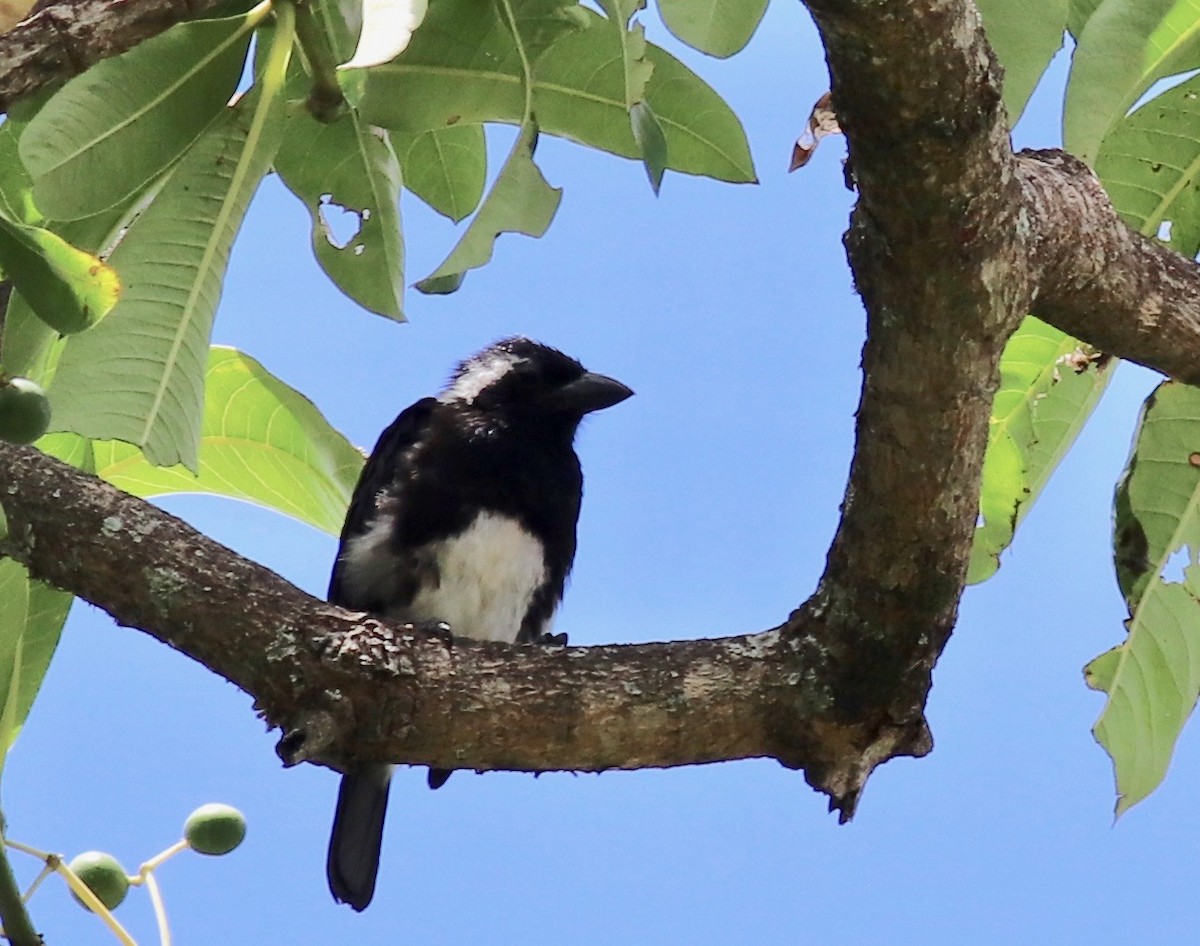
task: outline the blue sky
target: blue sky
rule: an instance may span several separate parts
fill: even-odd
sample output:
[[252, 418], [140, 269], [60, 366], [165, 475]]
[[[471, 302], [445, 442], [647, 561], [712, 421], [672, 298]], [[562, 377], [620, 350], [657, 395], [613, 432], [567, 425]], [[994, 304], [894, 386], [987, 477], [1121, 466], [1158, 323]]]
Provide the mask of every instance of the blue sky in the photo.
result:
[[[1123, 613], [1109, 554], [1110, 499], [1151, 374], [1123, 365], [1092, 423], [1033, 511], [996, 578], [965, 595], [958, 629], [937, 669], [929, 710], [937, 748], [927, 759], [893, 761], [874, 775], [853, 824], [841, 828], [800, 776], [768, 761], [597, 776], [461, 775], [431, 794], [418, 770], [401, 772], [394, 787], [377, 899], [362, 916], [329, 900], [322, 868], [337, 776], [309, 766], [283, 771], [247, 697], [201, 667], [86, 605], [76, 605], [42, 695], [5, 771], [3, 806], [13, 838], [70, 855], [92, 847], [112, 851], [130, 868], [172, 842], [191, 808], [214, 799], [240, 806], [250, 820], [247, 843], [227, 859], [180, 856], [159, 873], [178, 943], [638, 943], [873, 943], [1150, 942], [1194, 936], [1200, 911], [1193, 889], [1200, 746], [1186, 731], [1165, 787], [1113, 826], [1111, 768], [1089, 732], [1102, 700], [1082, 687], [1081, 665], [1121, 639]], [[578, 644], [712, 636], [764, 629], [782, 621], [814, 588], [835, 526], [851, 449], [864, 320], [839, 243], [853, 199], [841, 183], [842, 142], [828, 141], [805, 171], [785, 174], [791, 143], [828, 80], [816, 35], [801, 5], [776, 3], [747, 51], [727, 63], [680, 54], [727, 98], [746, 124], [762, 185], [738, 187], [669, 174], [656, 201], [639, 165], [544, 138], [537, 158], [566, 198], [545, 239], [504, 238], [493, 262], [448, 299], [408, 295], [409, 325], [395, 325], [357, 309], [330, 286], [310, 258], [306, 212], [272, 179], [259, 194], [233, 257], [215, 340], [244, 349], [309, 396], [354, 442], [367, 446], [401, 408], [438, 387], [455, 361], [502, 335], [522, 332], [554, 344], [635, 388], [638, 396], [589, 420], [578, 441], [587, 480], [576, 570], [557, 624]], [[252, 506], [182, 497], [163, 505], [311, 592], [324, 593], [334, 539]], [[101, 926], [51, 883], [31, 903], [50, 944], [110, 942]], [[435, 268], [454, 239], [450, 227], [406, 198], [409, 284]], [[1057, 145], [1061, 62], [1016, 135], [1020, 145]], [[118, 914], [143, 944], [156, 942], [146, 897], [136, 890]], [[512, 139], [504, 129], [492, 141], [497, 160]]]

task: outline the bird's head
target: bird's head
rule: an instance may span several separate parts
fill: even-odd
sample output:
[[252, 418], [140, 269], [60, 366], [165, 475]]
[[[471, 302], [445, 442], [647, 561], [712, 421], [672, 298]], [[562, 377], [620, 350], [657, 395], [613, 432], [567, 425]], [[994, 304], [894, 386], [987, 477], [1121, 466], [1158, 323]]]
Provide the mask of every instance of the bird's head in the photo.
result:
[[585, 370], [578, 361], [555, 349], [523, 337], [512, 337], [497, 342], [461, 363], [439, 398], [443, 403], [463, 405], [488, 414], [566, 425], [573, 431], [584, 415], [617, 404], [633, 394], [631, 389], [613, 378]]

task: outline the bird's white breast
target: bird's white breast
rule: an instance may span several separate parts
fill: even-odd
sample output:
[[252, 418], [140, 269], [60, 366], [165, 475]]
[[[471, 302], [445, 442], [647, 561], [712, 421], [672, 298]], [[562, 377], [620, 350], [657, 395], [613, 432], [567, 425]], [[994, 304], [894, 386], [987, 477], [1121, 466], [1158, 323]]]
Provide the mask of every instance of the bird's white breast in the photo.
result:
[[[400, 621], [445, 621], [457, 637], [514, 642], [533, 595], [546, 579], [546, 567], [541, 543], [513, 518], [487, 511], [479, 513], [463, 533], [429, 544], [420, 551], [438, 564], [438, 582], [425, 582], [408, 606], [391, 610], [387, 616]], [[345, 554], [345, 564], [351, 584], [363, 590], [395, 581], [395, 570], [402, 566], [388, 548], [392, 517], [381, 514], [366, 533], [351, 540]]]

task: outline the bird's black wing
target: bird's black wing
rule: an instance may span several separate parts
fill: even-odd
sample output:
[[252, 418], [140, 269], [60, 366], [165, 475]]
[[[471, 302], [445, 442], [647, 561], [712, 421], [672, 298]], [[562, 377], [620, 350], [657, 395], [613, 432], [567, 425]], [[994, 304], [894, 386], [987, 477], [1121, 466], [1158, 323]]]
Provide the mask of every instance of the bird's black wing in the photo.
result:
[[426, 397], [409, 406], [381, 434], [361, 473], [351, 498], [343, 528], [331, 576], [327, 599], [332, 603], [352, 608], [358, 605], [354, 602], [345, 600], [342, 584], [343, 554], [347, 540], [366, 531], [376, 511], [378, 496], [397, 476], [405, 454], [419, 439], [426, 430], [437, 402], [435, 398]]

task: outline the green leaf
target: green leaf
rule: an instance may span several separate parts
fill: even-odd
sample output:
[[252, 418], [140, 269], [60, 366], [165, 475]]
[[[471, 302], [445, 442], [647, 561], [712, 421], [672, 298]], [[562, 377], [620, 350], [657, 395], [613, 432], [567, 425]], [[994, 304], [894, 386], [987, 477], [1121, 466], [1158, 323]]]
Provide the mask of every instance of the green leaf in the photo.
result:
[[119, 439], [142, 446], [150, 463], [167, 466], [181, 463], [196, 470], [208, 340], [231, 247], [250, 200], [270, 165], [281, 138], [283, 113], [276, 96], [250, 94], [211, 127], [181, 161], [147, 210], [133, 223], [110, 260], [126, 281], [126, 291], [113, 313], [95, 329], [70, 340], [62, 356], [50, 393], [56, 427], [99, 440]]
[[92, 215], [125, 200], [165, 172], [222, 112], [237, 87], [252, 32], [268, 13], [270, 4], [262, 4], [245, 15], [218, 20], [200, 20], [180, 24], [117, 57], [103, 60], [67, 83], [30, 122], [20, 140], [20, 154], [35, 181], [35, 201], [42, 212], [56, 220], [73, 219]]
[[757, 28], [767, 8], [767, 0], [658, 0], [659, 12], [669, 30], [680, 40], [696, 49], [714, 56], [724, 58], [731, 56], [744, 48]]
[[[36, 316], [20, 292], [14, 291], [9, 300], [0, 338], [0, 366], [7, 375], [27, 377], [48, 388], [64, 344], [58, 332]], [[130, 203], [95, 216], [74, 221], [50, 224], [58, 235], [77, 248], [92, 253], [111, 248], [138, 207], [138, 203]]]
[[668, 147], [660, 122], [647, 102], [638, 102], [631, 107], [630, 114], [633, 134], [642, 152], [642, 160], [652, 188], [655, 194], [659, 193], [663, 176], [668, 160]]
[[532, 159], [537, 137], [537, 128], [531, 125], [522, 129], [486, 200], [449, 256], [430, 276], [416, 284], [416, 288], [424, 293], [439, 294], [453, 292], [460, 286], [467, 271], [482, 266], [490, 260], [496, 238], [503, 232], [516, 232], [539, 238], [546, 231], [557, 209], [562, 191], [548, 184]]
[[350, 56], [362, 31], [362, 4], [354, 0], [312, 0], [313, 4], [334, 58], [336, 62], [343, 62]]
[[1110, 649], [1092, 660], [1084, 669], [1085, 684], [1091, 689], [1099, 691], [1107, 691], [1112, 687], [1119, 664], [1122, 652], [1122, 648], [1118, 646]]
[[1095, 169], [1114, 205], [1127, 224], [1146, 235], [1156, 235], [1164, 222], [1170, 222], [1170, 247], [1191, 258], [1200, 252], [1200, 104], [1200, 77], [1194, 77], [1152, 99], [1122, 121], [1105, 137], [1096, 159]]
[[646, 86], [654, 67], [646, 58], [646, 42], [641, 24], [629, 25], [631, 17], [644, 7], [644, 0], [599, 0], [605, 12], [609, 29], [619, 44], [622, 52], [622, 69], [624, 80], [626, 110], [630, 109], [634, 104], [644, 101]]
[[977, 6], [983, 18], [988, 39], [1004, 68], [1004, 102], [1011, 126], [1015, 126], [1036, 86], [1056, 52], [1062, 48], [1064, 31], [1068, 20], [1068, 0], [978, 0]]
[[[468, 0], [444, 0], [431, 6], [428, 18], [406, 52], [394, 62], [366, 71], [362, 111], [369, 122], [389, 128], [417, 132], [460, 123], [496, 121], [519, 125], [525, 110], [519, 59], [502, 21], [477, 9], [474, 21], [461, 24], [457, 18]], [[563, 22], [549, 47], [532, 44], [523, 28], [522, 37], [533, 52], [533, 110], [542, 131], [627, 157], [640, 159], [643, 153], [634, 138], [629, 119], [623, 42], [606, 18], [576, 6], [587, 27], [577, 30], [578, 21], [548, 18], [538, 23]], [[645, 98], [660, 121], [668, 146], [668, 166], [675, 170], [735, 182], [755, 181], [753, 164], [742, 126], [734, 113], [707, 84], [666, 51], [647, 43], [646, 58], [654, 67], [645, 89]], [[535, 37], [544, 43], [551, 31], [543, 28]]]
[[1168, 381], [1158, 387], [1145, 403], [1132, 455], [1118, 487], [1114, 529], [1118, 582], [1132, 610], [1137, 607], [1150, 584], [1159, 580], [1169, 558], [1185, 545], [1190, 548], [1193, 564], [1200, 553], [1200, 443], [1200, 389]]
[[1068, 29], [1072, 36], [1076, 38], [1080, 37], [1087, 22], [1103, 0], [1069, 0]]
[[42, 223], [42, 216], [33, 203], [32, 188], [34, 184], [19, 155], [19, 139], [26, 124], [9, 116], [0, 127], [0, 213], [17, 222], [36, 225]]
[[1173, 583], [1158, 586], [1129, 623], [1129, 638], [1116, 659], [1105, 654], [1084, 670], [1109, 695], [1105, 708], [1093, 729], [1094, 737], [1112, 758], [1118, 796], [1115, 811], [1118, 816], [1153, 792], [1165, 777], [1178, 736], [1193, 709], [1200, 690], [1200, 638], [1196, 635], [1200, 619], [1200, 586], [1194, 578], [1185, 584]]
[[48, 434], [39, 440], [36, 445], [42, 451], [91, 475], [96, 473], [95, 457], [92, 447], [93, 442], [75, 434], [58, 432]]
[[93, 326], [113, 308], [120, 293], [120, 283], [115, 271], [96, 257], [74, 247], [50, 230], [17, 223], [0, 216], [0, 267], [42, 321], [63, 334], [78, 332]]
[[363, 455], [332, 427], [308, 399], [272, 375], [250, 356], [229, 348], [212, 347], [205, 378], [205, 412], [199, 451], [199, 473], [195, 476], [182, 466], [160, 467], [150, 464], [134, 446], [117, 441], [93, 442], [97, 475], [128, 492], [145, 498], [171, 493], [207, 493], [251, 502], [303, 521], [334, 535], [339, 534], [346, 509], [363, 462]]
[[[563, 37], [539, 62], [535, 70], [535, 112], [543, 130], [628, 157], [641, 158], [641, 150], [634, 139], [626, 111], [621, 44], [598, 16], [588, 30]], [[654, 67], [645, 88], [644, 98], [658, 118], [667, 141], [669, 168], [687, 173], [704, 175], [732, 182], [751, 182], [755, 180], [752, 160], [740, 121], [722, 99], [684, 64], [657, 46], [646, 44], [646, 58]]]
[[657, 196], [660, 191], [662, 178], [668, 163], [668, 147], [662, 127], [652, 109], [645, 101], [646, 88], [654, 67], [646, 57], [646, 45], [642, 24], [629, 25], [630, 18], [644, 6], [642, 0], [601, 0], [601, 4], [621, 46], [625, 89], [625, 101], [632, 133], [653, 191]]
[[[1200, 390], [1169, 381], [1160, 386], [1145, 404], [1131, 457], [1118, 488], [1115, 503], [1114, 542], [1118, 580], [1130, 611], [1127, 640], [1114, 652], [1107, 652], [1086, 668], [1085, 676], [1109, 694], [1106, 705], [1093, 730], [1113, 761], [1118, 793], [1117, 815], [1154, 791], [1164, 776], [1180, 731], [1200, 693], [1200, 575], [1196, 565], [1200, 547], [1200, 406]], [[1181, 582], [1171, 572], [1178, 557], [1187, 558]]]
[[[17, 637], [13, 653], [5, 655], [0, 647], [0, 674], [5, 674], [0, 680], [0, 694], [3, 698], [0, 711], [0, 771], [2, 771], [8, 753], [19, 732], [21, 721], [19, 717], [20, 682], [23, 657], [22, 637]], [[0, 591], [2, 591], [2, 578], [0, 578]]]
[[[24, 724], [58, 643], [73, 596], [31, 579], [24, 567], [12, 559], [0, 557], [0, 708], [0, 769], [3, 765], [4, 756]], [[38, 448], [87, 472], [94, 472], [88, 442], [72, 435], [50, 434], [38, 441]], [[0, 540], [6, 535], [5, 518], [0, 507]]]
[[2, 558], [0, 562], [0, 706], [4, 707], [0, 724], [0, 750], [6, 753], [24, 724], [58, 642], [73, 596], [30, 579], [24, 567], [12, 559]]
[[1033, 317], [1028, 317], [1006, 346], [1000, 365], [1001, 383], [994, 400], [981, 485], [980, 523], [976, 531], [967, 580], [974, 584], [990, 578], [999, 567], [1001, 553], [1011, 544], [1016, 530], [1096, 406], [1111, 376], [1111, 361], [1092, 362], [1093, 353], [1076, 340]]
[[[367, 121], [390, 129], [413, 132], [440, 129], [461, 123], [475, 124], [490, 120], [520, 123], [524, 111], [523, 70], [522, 60], [510, 28], [495, 0], [441, 0], [431, 5], [427, 17], [406, 51], [396, 61], [363, 71], [362, 112]], [[580, 27], [578, 8], [564, 0], [515, 0], [513, 7], [527, 58], [535, 62], [556, 39]]]
[[480, 204], [486, 181], [486, 144], [483, 126], [478, 124], [458, 124], [414, 134], [392, 130], [390, 136], [400, 161], [404, 186], [436, 211], [456, 222], [463, 220]]
[[[995, 403], [982, 484], [981, 511], [984, 520], [976, 534], [968, 580], [979, 582], [993, 575], [1017, 525], [1100, 399], [1115, 366], [1115, 359], [1106, 359], [1103, 369], [1077, 374], [1063, 369], [1058, 362], [1074, 353], [1079, 343], [1036, 320], [1028, 318], [1006, 349], [1001, 366], [1002, 384]], [[1189, 256], [1200, 250], [1200, 217], [1194, 184], [1200, 168], [1200, 147], [1195, 130], [1200, 111], [1194, 103], [1200, 84], [1193, 79], [1158, 96], [1122, 122], [1105, 138], [1095, 165], [1116, 209], [1130, 225], [1151, 236], [1166, 219], [1172, 222], [1170, 245]]]
[[[327, 275], [352, 299], [374, 312], [395, 319], [403, 319], [404, 251], [398, 202], [401, 183], [400, 166], [390, 140], [351, 111], [332, 124], [318, 123], [305, 108], [290, 112], [285, 126], [283, 140], [275, 159], [275, 167], [284, 183], [306, 205], [312, 220], [311, 238], [314, 254]], [[324, 215], [342, 210], [357, 215], [357, 231], [346, 241], [337, 240]]]
[[1158, 79], [1200, 66], [1200, 19], [1191, 0], [1104, 0], [1092, 15], [1079, 38], [1068, 83], [1064, 116], [1064, 141], [1068, 149], [1090, 164], [1094, 161], [1103, 136], [1124, 116], [1129, 108]]
[[45, 387], [50, 383], [52, 351], [60, 337], [56, 331], [36, 316], [21, 294], [14, 291], [9, 298], [0, 343], [0, 371], [11, 377], [26, 377]]

